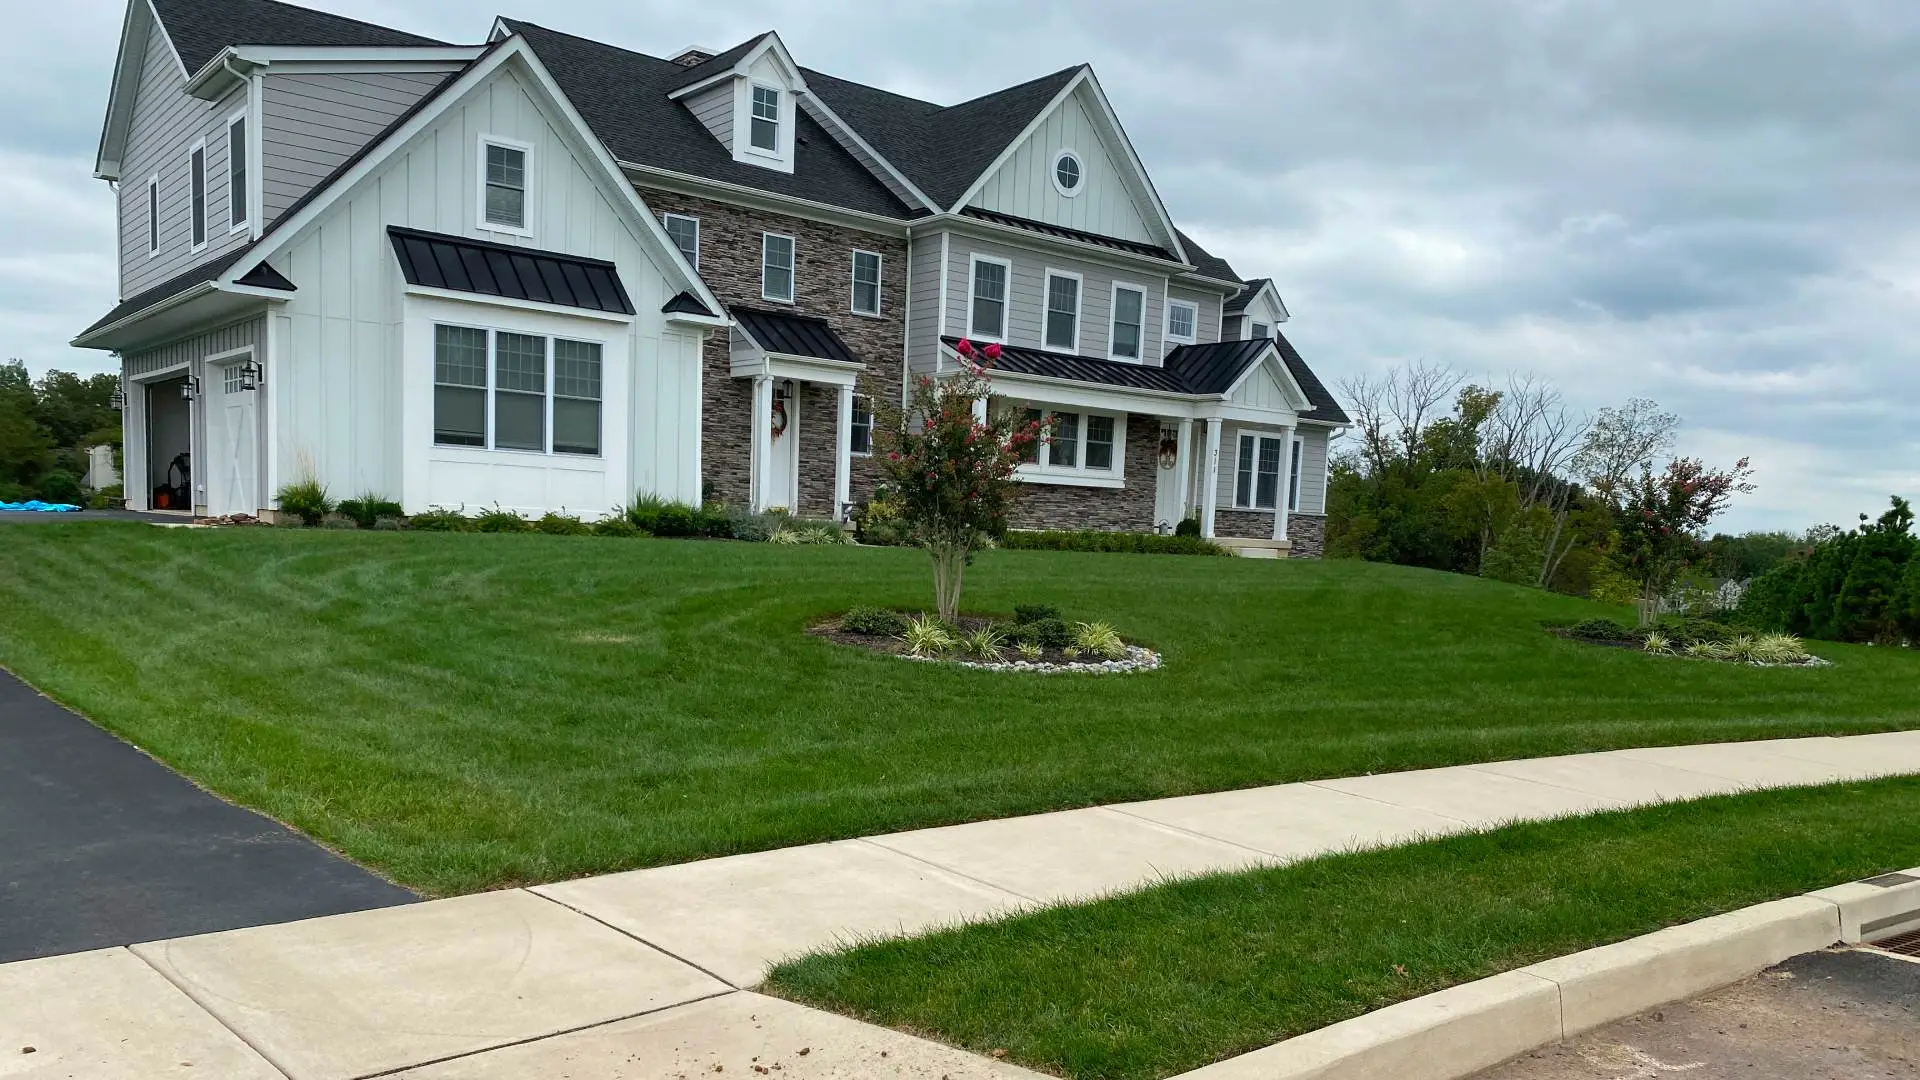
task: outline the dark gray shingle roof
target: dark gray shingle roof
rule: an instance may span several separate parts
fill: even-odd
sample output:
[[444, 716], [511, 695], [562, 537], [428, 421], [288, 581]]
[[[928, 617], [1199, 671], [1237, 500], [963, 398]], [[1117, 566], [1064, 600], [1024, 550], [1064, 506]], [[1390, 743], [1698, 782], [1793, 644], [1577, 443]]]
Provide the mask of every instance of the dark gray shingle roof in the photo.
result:
[[1239, 276], [1225, 260], [1213, 255], [1205, 250], [1183, 231], [1176, 229], [1179, 240], [1187, 255], [1189, 261], [1195, 264], [1199, 273], [1209, 278], [1226, 281], [1240, 281]]
[[372, 47], [422, 47], [445, 46], [446, 42], [274, 0], [152, 0], [153, 6], [184, 67], [191, 76], [224, 48], [238, 45]]
[[1265, 278], [1255, 278], [1245, 282], [1241, 292], [1226, 302], [1224, 309], [1226, 313], [1231, 314], [1243, 311], [1248, 306], [1261, 290], [1271, 283], [1271, 279]]
[[1314, 406], [1313, 410], [1299, 414], [1302, 419], [1347, 425], [1351, 420], [1336, 399], [1307, 364], [1287, 338], [1276, 330], [1274, 336], [1277, 347], [1290, 372]]
[[764, 32], [721, 52], [698, 64], [688, 67], [681, 65], [685, 74], [675, 85], [676, 89], [697, 84], [715, 75], [726, 72], [751, 50], [759, 45], [772, 32]]
[[907, 207], [803, 112], [797, 121], [796, 172], [789, 174], [738, 162], [682, 103], [666, 96], [689, 77], [689, 69], [671, 62], [515, 20], [504, 20], [511, 31], [523, 35], [592, 130], [618, 161], [661, 168], [852, 210], [898, 218], [907, 217]]
[[1085, 65], [1078, 65], [953, 106], [944, 107], [838, 78], [810, 69], [802, 69], [809, 86], [822, 101], [943, 209], [949, 208]]

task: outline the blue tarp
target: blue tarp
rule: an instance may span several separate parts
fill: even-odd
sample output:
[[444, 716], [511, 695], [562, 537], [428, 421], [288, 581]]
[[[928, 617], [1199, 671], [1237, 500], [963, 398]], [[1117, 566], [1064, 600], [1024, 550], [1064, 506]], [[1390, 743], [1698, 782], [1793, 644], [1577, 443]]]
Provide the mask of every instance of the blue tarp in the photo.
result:
[[39, 500], [30, 500], [23, 502], [8, 502], [0, 501], [0, 511], [13, 512], [76, 512], [82, 510], [80, 506], [64, 503], [50, 503]]

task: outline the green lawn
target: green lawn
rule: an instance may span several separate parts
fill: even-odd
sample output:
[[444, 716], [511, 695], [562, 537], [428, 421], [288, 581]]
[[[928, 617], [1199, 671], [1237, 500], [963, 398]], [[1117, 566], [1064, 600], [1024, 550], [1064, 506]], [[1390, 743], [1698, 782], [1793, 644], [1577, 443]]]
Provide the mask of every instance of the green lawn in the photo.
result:
[[1412, 997], [1665, 926], [1920, 863], [1920, 778], [1743, 795], [1501, 829], [1405, 847], [1162, 886], [1129, 896], [788, 963], [772, 974], [774, 992], [979, 1051], [1007, 1050], [1011, 1060], [1080, 1080], [1148, 1080], [1180, 1073]]
[[1839, 665], [1825, 670], [1768, 670], [1657, 658], [1575, 644], [1542, 633], [1539, 620], [1602, 613], [1585, 602], [1449, 575], [1378, 565], [1038, 552], [987, 552], [969, 572], [968, 610], [1008, 612], [1015, 603], [1054, 603], [1072, 617], [1105, 619], [1168, 656], [1164, 672], [1130, 677], [1023, 677], [909, 663], [836, 646], [800, 632], [809, 620], [860, 603], [915, 605], [930, 601], [928, 561], [918, 551], [595, 538], [272, 530], [164, 530], [133, 524], [0, 525], [0, 663], [218, 792], [284, 820], [413, 887], [445, 894], [940, 823], [1309, 778], [1625, 746], [1920, 727], [1920, 653], [1816, 644]]

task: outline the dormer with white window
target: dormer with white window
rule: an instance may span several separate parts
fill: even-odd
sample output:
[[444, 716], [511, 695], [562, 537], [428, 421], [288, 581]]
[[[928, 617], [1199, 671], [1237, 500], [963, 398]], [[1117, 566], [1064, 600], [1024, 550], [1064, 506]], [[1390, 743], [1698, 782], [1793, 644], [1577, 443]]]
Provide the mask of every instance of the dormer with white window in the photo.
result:
[[668, 96], [683, 103], [739, 162], [782, 172], [793, 173], [798, 98], [808, 92], [805, 79], [776, 34], [769, 32], [691, 67], [685, 81]]
[[1287, 321], [1290, 316], [1276, 288], [1270, 279], [1261, 278], [1246, 282], [1241, 293], [1227, 301], [1224, 307], [1222, 340], [1243, 340], [1272, 339], [1276, 335], [1279, 325]]

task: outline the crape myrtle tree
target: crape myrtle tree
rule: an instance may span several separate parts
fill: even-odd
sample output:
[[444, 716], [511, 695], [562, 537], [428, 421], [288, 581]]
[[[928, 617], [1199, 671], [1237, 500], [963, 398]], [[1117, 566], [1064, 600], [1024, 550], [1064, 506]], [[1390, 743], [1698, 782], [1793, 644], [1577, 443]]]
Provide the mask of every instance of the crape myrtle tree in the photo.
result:
[[939, 381], [924, 375], [913, 381], [906, 409], [884, 417], [875, 431], [880, 468], [900, 505], [900, 517], [932, 560], [938, 616], [949, 623], [957, 618], [966, 569], [976, 549], [991, 538], [1003, 536], [1019, 490], [1013, 474], [1046, 432], [1045, 421], [1030, 420], [1004, 403], [992, 401], [988, 367], [1001, 353], [998, 344], [980, 349], [963, 339], [958, 345], [960, 374]]
[[1703, 538], [1707, 526], [1729, 506], [1734, 495], [1752, 492], [1750, 461], [1743, 457], [1729, 470], [1712, 469], [1696, 458], [1674, 458], [1658, 474], [1647, 465], [1624, 487], [1619, 522], [1624, 557], [1641, 584], [1644, 601], [1643, 618], [1650, 619], [1657, 613], [1659, 599], [1681, 574], [1706, 553]]

